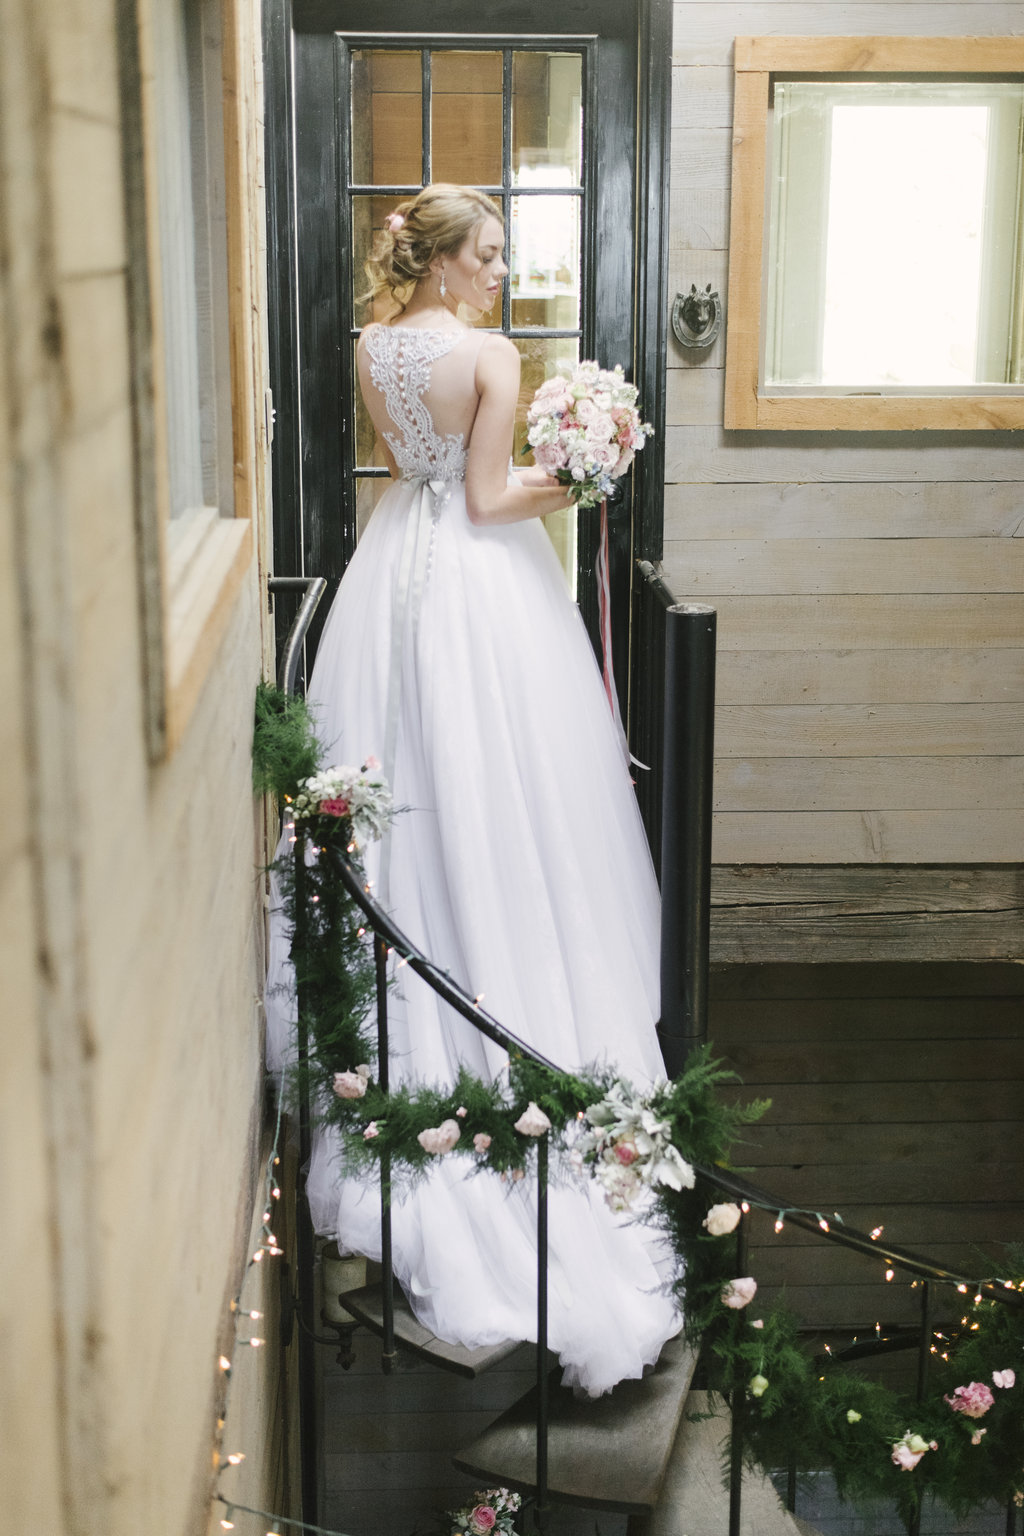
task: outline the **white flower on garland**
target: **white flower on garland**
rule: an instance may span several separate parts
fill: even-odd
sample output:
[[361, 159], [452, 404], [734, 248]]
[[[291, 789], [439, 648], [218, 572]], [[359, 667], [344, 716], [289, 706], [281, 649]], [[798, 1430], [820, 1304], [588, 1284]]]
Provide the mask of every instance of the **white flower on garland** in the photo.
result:
[[576, 1143], [576, 1149], [604, 1188], [606, 1202], [615, 1211], [630, 1209], [642, 1192], [659, 1185], [678, 1190], [695, 1187], [695, 1172], [671, 1142], [671, 1126], [654, 1112], [652, 1105], [662, 1085], [656, 1084], [650, 1099], [635, 1094], [625, 1082], [618, 1080], [601, 1101], [586, 1109], [585, 1120], [587, 1128]]
[[360, 768], [342, 765], [327, 768], [302, 781], [299, 791], [290, 807], [296, 821], [321, 816], [351, 819], [351, 839], [358, 848], [382, 836], [393, 817], [394, 809], [390, 788], [380, 773], [380, 763], [371, 755]]

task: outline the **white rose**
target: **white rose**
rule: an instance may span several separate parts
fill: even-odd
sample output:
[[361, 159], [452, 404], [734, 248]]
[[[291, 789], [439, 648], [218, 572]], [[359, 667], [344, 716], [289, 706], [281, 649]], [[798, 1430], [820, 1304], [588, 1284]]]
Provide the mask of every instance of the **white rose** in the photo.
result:
[[741, 1218], [741, 1209], [732, 1202], [713, 1205], [709, 1210], [702, 1224], [712, 1236], [718, 1236], [726, 1234], [734, 1230]]

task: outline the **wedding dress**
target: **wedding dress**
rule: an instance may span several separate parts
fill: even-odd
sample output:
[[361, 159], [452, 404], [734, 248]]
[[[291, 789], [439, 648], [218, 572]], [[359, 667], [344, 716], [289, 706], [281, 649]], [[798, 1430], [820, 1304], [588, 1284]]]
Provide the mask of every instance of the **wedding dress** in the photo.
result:
[[[476, 397], [473, 372], [484, 334], [466, 329], [428, 330], [407, 324], [369, 328], [367, 405], [401, 470], [369, 519], [326, 622], [308, 692], [330, 764], [380, 757], [401, 811], [386, 842], [370, 849], [366, 867], [378, 897], [414, 943], [470, 990], [501, 1023], [565, 1069], [610, 1064], [639, 1087], [663, 1071], [654, 1028], [658, 1012], [658, 893], [639, 814], [593, 652], [550, 541], [537, 518], [499, 526], [470, 523], [463, 480]], [[536, 1215], [534, 1180], [509, 1185], [454, 1154], [394, 1199], [394, 1269], [419, 1319], [441, 1338], [470, 1346], [535, 1337]], [[611, 1213], [594, 1185], [554, 1178], [550, 1194], [549, 1341], [565, 1365], [565, 1381], [595, 1395], [642, 1373], [680, 1323], [663, 1283], [665, 1242], [647, 1227]], [[392, 1080], [450, 1084], [459, 1063], [481, 1077], [501, 1072], [505, 1054], [445, 1006], [406, 967], [389, 999]], [[379, 1190], [341, 1174], [337, 1133], [318, 1133], [307, 1186], [316, 1227], [351, 1250], [380, 1258]], [[273, 925], [268, 1009], [271, 1065], [286, 1058], [290, 1018], [287, 988], [287, 933]]]

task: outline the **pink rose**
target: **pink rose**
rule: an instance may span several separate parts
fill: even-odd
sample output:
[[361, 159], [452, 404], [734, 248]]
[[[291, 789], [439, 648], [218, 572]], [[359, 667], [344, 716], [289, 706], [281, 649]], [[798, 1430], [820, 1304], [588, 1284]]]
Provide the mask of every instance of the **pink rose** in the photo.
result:
[[367, 1140], [373, 1139], [380, 1135], [377, 1121], [371, 1121], [364, 1130], [363, 1134], [363, 1138]]
[[970, 1418], [981, 1418], [993, 1404], [994, 1397], [990, 1389], [983, 1383], [972, 1382], [965, 1386], [957, 1387], [952, 1395], [943, 1397], [954, 1412], [959, 1412]]
[[628, 1166], [636, 1160], [639, 1154], [634, 1143], [627, 1141], [621, 1141], [614, 1146], [614, 1155], [617, 1161], [624, 1166]]
[[479, 1154], [484, 1152], [491, 1146], [492, 1138], [487, 1133], [479, 1132], [474, 1135], [473, 1142], [474, 1148]]
[[365, 760], [363, 766], [364, 771], [371, 771], [375, 772], [380, 770], [382, 765], [380, 761], [375, 755], [371, 754]]
[[354, 1099], [363, 1097], [366, 1092], [369, 1075], [369, 1066], [359, 1066], [355, 1071], [348, 1071], [335, 1073], [333, 1079], [333, 1091], [340, 1099]]
[[469, 1519], [469, 1530], [476, 1536], [486, 1536], [495, 1526], [497, 1518], [496, 1512], [491, 1505], [478, 1505], [471, 1511]]
[[439, 1127], [427, 1128], [419, 1133], [417, 1139], [425, 1151], [433, 1155], [442, 1155], [450, 1151], [460, 1139], [460, 1129], [455, 1119], [446, 1119]]
[[995, 1386], [1006, 1389], [1012, 1388], [1015, 1384], [1015, 1373], [1011, 1368], [1006, 1370], [993, 1372], [992, 1379]]
[[892, 1461], [904, 1470], [912, 1470], [922, 1458], [924, 1452], [911, 1452], [909, 1447], [901, 1443], [894, 1446], [892, 1454]]
[[721, 1299], [724, 1305], [737, 1310], [747, 1306], [753, 1298], [757, 1290], [757, 1283], [752, 1276], [731, 1280], [721, 1293]]
[[458, 1118], [465, 1118], [469, 1112], [465, 1106], [460, 1106], [455, 1113]]
[[973, 1431], [971, 1438], [971, 1443], [974, 1447], [980, 1445], [982, 1438], [987, 1432], [987, 1428], [981, 1428]]
[[620, 455], [610, 473], [613, 478], [618, 478], [624, 475], [631, 465], [634, 458], [634, 452], [632, 448], [627, 448]]
[[341, 817], [347, 815], [349, 811], [349, 805], [346, 799], [338, 798], [321, 800], [319, 808], [320, 814]]
[[534, 449], [534, 456], [535, 464], [545, 472], [554, 476], [558, 469], [566, 468], [568, 457], [565, 447], [560, 443], [540, 445]]

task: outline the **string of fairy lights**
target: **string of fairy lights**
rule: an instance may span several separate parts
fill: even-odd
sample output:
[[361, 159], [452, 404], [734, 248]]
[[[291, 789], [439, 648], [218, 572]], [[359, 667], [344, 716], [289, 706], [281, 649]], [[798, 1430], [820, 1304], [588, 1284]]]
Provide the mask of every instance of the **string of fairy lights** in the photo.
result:
[[[219, 1354], [218, 1367], [227, 1385], [224, 1401], [217, 1420], [218, 1446], [223, 1446], [230, 1408], [232, 1375], [238, 1349], [265, 1347], [267, 1340], [257, 1329], [266, 1316], [259, 1310], [245, 1303], [246, 1282], [256, 1267], [283, 1255], [284, 1250], [274, 1230], [275, 1203], [282, 1198], [280, 1178], [283, 1119], [283, 1094], [278, 1092], [272, 1145], [267, 1160], [262, 1192], [263, 1197], [260, 1240], [248, 1257], [238, 1292], [230, 1301], [230, 1311], [234, 1324], [235, 1334], [231, 1355]], [[342, 1532], [251, 1506], [224, 1492], [220, 1485], [221, 1478], [247, 1460], [244, 1452], [232, 1451], [225, 1455], [219, 1448], [213, 1453], [217, 1475], [212, 1500], [225, 1511], [218, 1524], [226, 1532], [237, 1529], [235, 1515], [243, 1515], [261, 1523], [266, 1536], [282, 1536], [289, 1531], [307, 1532], [314, 1536], [347, 1536]]]

